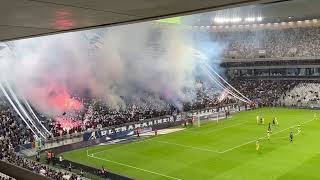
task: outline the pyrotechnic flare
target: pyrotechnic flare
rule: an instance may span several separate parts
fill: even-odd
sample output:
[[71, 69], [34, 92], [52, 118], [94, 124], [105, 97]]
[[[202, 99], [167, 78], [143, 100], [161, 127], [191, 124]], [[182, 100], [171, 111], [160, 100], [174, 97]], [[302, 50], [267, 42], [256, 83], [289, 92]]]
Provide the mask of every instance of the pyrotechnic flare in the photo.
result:
[[[207, 61], [208, 61], [208, 59], [204, 54], [197, 50], [193, 49], [192, 49], [194, 53], [193, 52], [193, 56], [199, 60], [201, 69], [205, 71], [207, 76], [215, 83], [224, 90], [228, 91], [232, 96], [242, 101], [248, 103], [252, 101], [237, 90], [232, 86], [217, 73], [210, 65]], [[232, 92], [233, 89], [236, 92]], [[226, 85], [222, 84], [225, 83], [226, 83]], [[214, 73], [215, 75], [212, 74]]]

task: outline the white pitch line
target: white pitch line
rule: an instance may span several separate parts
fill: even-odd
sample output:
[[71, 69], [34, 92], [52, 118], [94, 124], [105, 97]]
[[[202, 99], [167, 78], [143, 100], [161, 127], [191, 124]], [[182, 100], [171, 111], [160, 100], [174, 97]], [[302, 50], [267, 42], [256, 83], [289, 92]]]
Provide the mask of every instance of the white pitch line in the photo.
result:
[[237, 126], [247, 123], [249, 121], [245, 121], [245, 122], [238, 123], [233, 125], [227, 126], [222, 128], [214, 129], [213, 130], [206, 133], [198, 133], [201, 134], [210, 134], [210, 133], [225, 129]]
[[[289, 140], [289, 136], [284, 136], [280, 137], [274, 138], [271, 140], [278, 139], [283, 139], [288, 138]], [[299, 130], [296, 134], [293, 135], [296, 136], [300, 134]]]
[[[136, 144], [141, 143], [152, 140], [152, 138], [147, 139], [139, 140], [133, 142], [129, 142], [116, 147], [112, 147], [108, 149], [96, 152], [97, 153], [92, 153], [92, 155], [94, 155], [102, 153], [107, 151], [116, 149], [121, 148], [132, 145], [132, 144]], [[109, 146], [111, 145], [107, 145], [105, 146]]]
[[[232, 125], [221, 128], [214, 129], [210, 131], [206, 132], [192, 132], [192, 134], [198, 134], [203, 135], [210, 134], [210, 133], [225, 129], [241, 125], [246, 123], [249, 121], [244, 121], [246, 122], [243, 122]], [[185, 131], [192, 130], [196, 130], [194, 129], [187, 129], [186, 127]]]
[[[248, 144], [252, 143], [256, 141], [256, 139], [251, 141], [250, 141], [239, 145], [228, 149], [224, 151], [219, 152], [221, 153], [225, 153], [238, 148]], [[271, 136], [287, 130], [291, 128], [295, 127], [298, 125], [294, 125], [292, 126], [279, 131], [272, 134], [271, 135]], [[310, 120], [308, 121], [307, 121], [301, 124], [305, 124], [310, 122], [314, 120]], [[266, 136], [264, 136], [262, 137], [258, 138], [261, 139], [268, 137]]]
[[162, 141], [154, 140], [152, 141], [157, 142], [167, 144], [178, 146], [192, 149], [204, 151], [218, 153], [219, 153], [221, 152], [217, 151], [205, 148], [202, 148], [191, 146], [181, 144], [168, 142], [166, 141]]
[[141, 168], [126, 164], [111, 160], [102, 158], [96, 157], [93, 155], [88, 155], [89, 157], [97, 159], [104, 161], [110, 162], [116, 164], [123, 166], [128, 167], [142, 171], [147, 172], [153, 174], [159, 175], [160, 176], [165, 177], [169, 179], [182, 180], [182, 179], [170, 176], [156, 172], [148, 170]]
[[[181, 144], [168, 142], [166, 141], [161, 141], [155, 140], [152, 138], [148, 139], [146, 139], [139, 141], [138, 141], [113, 148], [101, 151], [94, 153], [90, 157], [94, 156], [94, 155], [102, 153], [107, 151], [113, 149], [121, 148], [127, 146], [131, 144], [140, 143], [148, 141], [153, 141], [161, 143], [169, 144], [187, 148], [204, 151], [209, 152], [217, 153], [222, 154], [233, 150], [246, 145], [252, 143], [256, 141], [256, 139], [233, 147], [225, 150], [223, 151], [211, 150], [211, 149], [195, 147]], [[294, 125], [292, 126], [279, 131], [272, 134], [271, 135], [271, 136], [282, 132], [294, 127], [298, 125]], [[219, 130], [224, 129], [235, 126], [243, 124], [249, 122], [247, 121], [234, 125], [218, 129], [216, 129], [216, 131]], [[301, 124], [305, 124], [313, 121], [315, 120], [310, 120], [303, 123]], [[258, 139], [263, 139], [267, 137], [268, 136], [263, 136]]]

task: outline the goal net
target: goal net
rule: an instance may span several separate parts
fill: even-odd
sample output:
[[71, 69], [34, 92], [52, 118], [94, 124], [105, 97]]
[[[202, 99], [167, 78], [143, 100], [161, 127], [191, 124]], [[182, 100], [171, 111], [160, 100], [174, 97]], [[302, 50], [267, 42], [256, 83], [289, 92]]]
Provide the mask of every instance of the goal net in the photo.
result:
[[221, 113], [217, 112], [206, 112], [208, 113], [197, 114], [193, 114], [192, 118], [193, 122], [193, 124], [199, 127], [201, 127], [201, 123], [207, 121], [216, 121], [216, 123], [218, 123], [220, 118], [222, 117]]

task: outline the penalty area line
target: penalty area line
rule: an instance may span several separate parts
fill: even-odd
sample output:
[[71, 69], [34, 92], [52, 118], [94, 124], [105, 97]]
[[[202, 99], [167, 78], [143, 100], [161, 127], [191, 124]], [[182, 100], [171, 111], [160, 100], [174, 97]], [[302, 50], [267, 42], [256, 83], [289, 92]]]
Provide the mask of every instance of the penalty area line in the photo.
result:
[[158, 175], [164, 177], [168, 178], [169, 179], [182, 180], [182, 179], [170, 176], [156, 172], [152, 171], [137, 167], [130, 165], [115, 161], [107, 159], [96, 157], [93, 155], [88, 155], [88, 157], [89, 157], [100, 160], [116, 164], [127, 167], [142, 171], [152, 174]]
[[248, 122], [249, 121], [246, 121], [232, 125], [221, 128], [214, 129], [205, 133], [200, 133], [198, 134], [203, 134], [204, 135], [212, 133], [218, 131], [225, 129], [227, 129], [233, 127], [239, 126]]
[[191, 146], [181, 144], [168, 142], [166, 141], [153, 140], [153, 142], [157, 142], [165, 144], [173, 145], [187, 148], [192, 149], [204, 151], [216, 153], [221, 153], [218, 151], [212, 150], [210, 149], [202, 148]]
[[[143, 143], [149, 141], [153, 139], [151, 138], [147, 138], [149, 139], [137, 140], [133, 142], [129, 142], [125, 144], [123, 144], [119, 146], [109, 148], [105, 150], [99, 151], [95, 153], [90, 154], [92, 155], [95, 155], [106, 152], [110, 150], [118, 149], [121, 148], [132, 145], [133, 144]], [[105, 146], [109, 146], [111, 145], [107, 145]]]

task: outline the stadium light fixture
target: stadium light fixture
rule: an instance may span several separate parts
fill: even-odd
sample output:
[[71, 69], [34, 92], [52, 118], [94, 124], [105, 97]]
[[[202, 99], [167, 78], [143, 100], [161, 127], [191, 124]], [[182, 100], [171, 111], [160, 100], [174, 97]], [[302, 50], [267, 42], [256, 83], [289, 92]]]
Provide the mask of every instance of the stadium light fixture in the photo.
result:
[[259, 16], [257, 17], [248, 17], [244, 18], [238, 17], [229, 18], [221, 17], [215, 17], [213, 20], [213, 22], [219, 24], [232, 23], [249, 22], [261, 22], [263, 19], [263, 17]]
[[228, 23], [238, 23], [242, 21], [242, 18], [238, 17], [232, 18], [223, 18], [217, 17], [212, 20], [216, 23], [221, 23], [219, 24]]
[[257, 18], [258, 23], [259, 22], [263, 20], [264, 19], [260, 16], [258, 17]]
[[242, 18], [238, 17], [230, 19], [230, 22], [237, 23], [242, 21]]
[[256, 21], [256, 18], [252, 17], [249, 17], [245, 18], [245, 21], [248, 22], [252, 22]]

